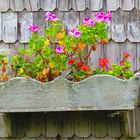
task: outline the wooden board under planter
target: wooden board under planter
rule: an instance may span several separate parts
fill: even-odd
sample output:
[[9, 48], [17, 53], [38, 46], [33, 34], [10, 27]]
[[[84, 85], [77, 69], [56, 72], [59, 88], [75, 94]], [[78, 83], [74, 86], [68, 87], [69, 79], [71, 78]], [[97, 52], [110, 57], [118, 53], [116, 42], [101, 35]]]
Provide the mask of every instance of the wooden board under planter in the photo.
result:
[[122, 80], [118, 78], [108, 75], [98, 75], [92, 76], [82, 81], [78, 82], [72, 82], [62, 77], [59, 77], [52, 81], [51, 82], [43, 83], [29, 78], [21, 77], [14, 78], [4, 83], [0, 83], [0, 112], [35, 112], [62, 111], [97, 110], [133, 110], [137, 105], [138, 96], [139, 90], [139, 80], [140, 74], [136, 74], [134, 77], [128, 80]]

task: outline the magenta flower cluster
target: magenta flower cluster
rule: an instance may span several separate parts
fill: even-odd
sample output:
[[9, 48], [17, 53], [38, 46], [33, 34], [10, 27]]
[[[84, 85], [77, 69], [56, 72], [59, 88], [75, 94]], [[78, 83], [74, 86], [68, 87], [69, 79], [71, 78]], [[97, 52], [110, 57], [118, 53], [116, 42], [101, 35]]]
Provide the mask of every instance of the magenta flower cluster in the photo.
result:
[[50, 21], [48, 20], [52, 21], [56, 21], [59, 20], [57, 16], [54, 14], [50, 12], [46, 12], [46, 21]]
[[38, 25], [34, 24], [32, 24], [28, 26], [28, 29], [33, 32], [38, 32], [39, 28]]
[[107, 14], [103, 12], [97, 12], [95, 16], [95, 20], [100, 22], [105, 21], [103, 22], [107, 22], [111, 21], [112, 17], [112, 13], [109, 11], [108, 10]]
[[70, 35], [78, 38], [81, 36], [81, 32], [76, 28], [74, 28], [70, 30], [69, 33]]
[[55, 52], [59, 54], [64, 52], [64, 47], [62, 46], [58, 46], [55, 48]]
[[88, 18], [84, 18], [83, 21], [83, 23], [88, 25], [91, 26], [95, 26], [96, 25], [94, 21], [92, 19]]

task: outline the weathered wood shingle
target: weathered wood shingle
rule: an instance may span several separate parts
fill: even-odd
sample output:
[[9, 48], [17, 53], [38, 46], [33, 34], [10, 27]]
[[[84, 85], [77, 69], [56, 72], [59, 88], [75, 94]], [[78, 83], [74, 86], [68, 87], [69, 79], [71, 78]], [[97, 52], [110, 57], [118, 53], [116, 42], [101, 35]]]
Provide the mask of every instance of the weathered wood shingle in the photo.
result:
[[127, 38], [132, 42], [140, 42], [140, 11], [139, 11], [135, 9], [133, 10], [129, 13], [127, 15], [128, 19], [127, 22], [128, 20], [127, 26], [127, 30], [126, 28], [127, 34]]
[[84, 11], [86, 8], [86, 0], [79, 0], [81, 1], [77, 0], [72, 0], [72, 6], [75, 11]]
[[[18, 29], [18, 40], [22, 43], [27, 43], [28, 42], [31, 35], [31, 33], [28, 29], [28, 26], [31, 24], [33, 24], [33, 13], [31, 12], [24, 11], [19, 13], [18, 14], [18, 25], [17, 23]], [[37, 21], [39, 20], [34, 20]]]
[[119, 42], [124, 42], [126, 39], [126, 19], [125, 12], [121, 10], [116, 11], [118, 12], [113, 12], [113, 17], [111, 25], [111, 37], [114, 41]]
[[17, 39], [17, 13], [9, 11], [5, 13], [2, 13], [2, 38], [5, 43], [14, 43]]
[[9, 5], [9, 0], [0, 0], [0, 11], [7, 11], [9, 9], [10, 3]]
[[41, 0], [41, 8], [46, 11], [53, 11], [56, 7], [56, 0]]
[[22, 0], [10, 0], [10, 9], [13, 11], [21, 11], [25, 8], [24, 3], [24, 1]]

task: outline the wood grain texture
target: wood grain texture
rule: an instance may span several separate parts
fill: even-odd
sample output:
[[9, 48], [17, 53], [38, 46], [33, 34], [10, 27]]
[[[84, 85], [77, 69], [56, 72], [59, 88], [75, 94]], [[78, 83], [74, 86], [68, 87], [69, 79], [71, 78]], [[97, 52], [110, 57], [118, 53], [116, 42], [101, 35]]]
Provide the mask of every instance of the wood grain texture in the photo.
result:
[[98, 137], [105, 137], [107, 134], [107, 117], [105, 113], [103, 116], [103, 112], [96, 112], [95, 115], [95, 136]]
[[87, 4], [88, 8], [92, 11], [98, 11], [102, 8], [103, 4], [102, 0], [87, 0]]
[[4, 42], [7, 43], [14, 43], [17, 39], [17, 13], [9, 11], [5, 13], [2, 13], [2, 37]]
[[75, 115], [75, 134], [79, 137], [89, 137], [87, 136], [91, 135], [91, 112], [85, 112], [87, 113], [83, 112], [76, 112]]
[[128, 17], [127, 30], [128, 34], [127, 32], [127, 38], [132, 42], [140, 42], [140, 11], [139, 11], [135, 9], [129, 13], [128, 12], [128, 16], [126, 17]]
[[79, 0], [81, 1], [77, 0], [72, 0], [72, 8], [76, 11], [84, 11], [86, 8], [86, 0]]
[[136, 126], [136, 122], [135, 111], [131, 110], [133, 111], [128, 111], [125, 113], [124, 114], [124, 118], [125, 128], [125, 132], [128, 137], [135, 137], [139, 134], [137, 134]]
[[[45, 16], [45, 12], [42, 10], [37, 11], [39, 12], [34, 12], [33, 15], [33, 23], [38, 25], [39, 27], [38, 35], [39, 34], [40, 35], [44, 35], [45, 25], [46, 25]], [[38, 21], [38, 19], [39, 19], [39, 20]]]
[[122, 130], [121, 125], [122, 127], [121, 122], [122, 124], [121, 119], [119, 116], [113, 116], [115, 117], [111, 117], [109, 118], [108, 116], [108, 133], [109, 137], [115, 137], [113, 138], [120, 137], [122, 135], [122, 131], [121, 128]]
[[18, 14], [18, 39], [20, 42], [21, 43], [27, 43], [28, 42], [31, 35], [31, 31], [28, 30], [28, 26], [32, 24], [33, 24], [33, 13], [31, 12], [24, 11], [19, 13]]
[[[7, 82], [0, 85], [0, 112], [32, 112], [37, 111], [35, 112], [48, 111], [55, 111], [78, 110], [133, 110], [136, 105], [138, 93], [139, 81], [139, 73], [133, 79], [126, 81], [121, 80], [115, 77], [108, 75], [96, 75], [89, 78], [81, 82], [77, 82], [73, 83], [61, 77], [56, 78], [53, 82], [46, 83], [41, 83], [35, 80], [30, 79], [26, 78], [16, 78], [12, 79]], [[111, 91], [109, 87], [113, 87]]]
[[10, 0], [10, 8], [14, 11], [21, 11], [25, 8], [24, 1], [22, 0]]
[[42, 113], [29, 113], [26, 119], [25, 129], [27, 137], [39, 137], [42, 133], [43, 123], [44, 125], [43, 119], [44, 121]]
[[75, 10], [70, 10], [72, 11], [66, 12], [64, 14], [64, 22], [65, 20], [66, 29], [70, 29], [76, 27], [79, 23], [79, 13], [74, 11]]
[[41, 5], [40, 0], [25, 0], [24, 3], [25, 4], [25, 8], [29, 11], [38, 11], [40, 9]]
[[56, 7], [56, 3], [57, 5], [56, 0], [41, 0], [41, 8], [46, 11], [53, 11]]
[[11, 126], [11, 122], [10, 118], [8, 114], [0, 114], [0, 136], [1, 138], [8, 137], [12, 136]]
[[120, 3], [120, 7], [124, 10], [131, 10], [135, 7], [134, 6], [135, 1], [133, 0], [121, 0]]
[[107, 0], [107, 10], [114, 11], [116, 11], [120, 6], [120, 0]]
[[0, 42], [2, 38], [2, 15], [0, 11]]
[[119, 64], [119, 63], [121, 59], [121, 53], [120, 55], [121, 48], [119, 44], [113, 41], [110, 41], [107, 45], [106, 49], [106, 53], [108, 60], [109, 58], [109, 63], [110, 65], [115, 64]]
[[121, 56], [122, 58], [123, 52], [128, 52], [132, 55], [131, 56], [129, 59], [129, 60], [132, 64], [131, 70], [132, 69], [134, 72], [137, 68], [137, 63], [136, 65], [137, 59], [137, 47], [135, 43], [131, 43], [132, 42], [128, 41], [125, 42], [119, 45], [121, 45]]
[[140, 7], [140, 1], [139, 0], [135, 0], [135, 5], [136, 9], [138, 9], [139, 11]]
[[111, 36], [114, 41], [119, 42], [124, 42], [126, 39], [126, 29], [125, 31], [126, 27], [126, 19], [125, 12], [121, 10], [116, 11], [118, 12], [113, 12], [113, 17], [111, 25]]
[[59, 129], [59, 135], [64, 138], [68, 137], [72, 137], [74, 135], [74, 131], [75, 127], [74, 126], [75, 121], [74, 118], [75, 120], [74, 112], [60, 112], [59, 115], [59, 126], [58, 131]]
[[52, 137], [56, 137], [58, 135], [59, 129], [58, 131], [59, 125], [59, 117], [58, 119], [59, 113], [57, 112], [50, 112], [46, 114], [46, 123], [45, 121], [46, 128], [46, 137], [51, 138]]
[[69, 11], [70, 8], [71, 10], [71, 0], [57, 0], [57, 8], [61, 11]]
[[6, 11], [9, 9], [9, 0], [0, 0], [0, 12], [3, 11], [5, 12]]

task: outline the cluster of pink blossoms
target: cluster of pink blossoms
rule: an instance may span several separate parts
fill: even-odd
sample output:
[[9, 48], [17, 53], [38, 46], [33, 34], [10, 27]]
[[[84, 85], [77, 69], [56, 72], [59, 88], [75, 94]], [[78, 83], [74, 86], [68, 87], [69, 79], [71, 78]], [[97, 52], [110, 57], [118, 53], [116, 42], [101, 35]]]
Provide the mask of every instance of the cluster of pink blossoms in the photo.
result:
[[30, 25], [29, 24], [28, 29], [33, 32], [38, 32], [39, 28], [38, 25], [34, 24]]
[[55, 52], [59, 54], [62, 53], [64, 53], [64, 47], [62, 46], [58, 46], [55, 48]]
[[54, 14], [50, 12], [47, 12], [46, 15], [46, 21], [50, 21], [48, 20], [52, 21], [56, 21], [59, 20], [57, 16]]
[[88, 18], [84, 18], [83, 21], [83, 23], [88, 25], [91, 26], [95, 26], [96, 25], [94, 21], [92, 19]]
[[76, 28], [72, 28], [69, 32], [70, 35], [78, 38], [81, 36], [81, 32]]
[[109, 10], [106, 15], [104, 12], [97, 12], [94, 18], [96, 21], [103, 22], [101, 21], [107, 22], [111, 21], [112, 17], [112, 14]]

